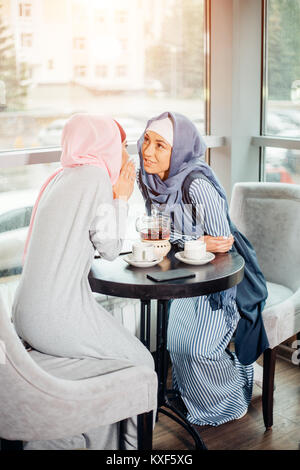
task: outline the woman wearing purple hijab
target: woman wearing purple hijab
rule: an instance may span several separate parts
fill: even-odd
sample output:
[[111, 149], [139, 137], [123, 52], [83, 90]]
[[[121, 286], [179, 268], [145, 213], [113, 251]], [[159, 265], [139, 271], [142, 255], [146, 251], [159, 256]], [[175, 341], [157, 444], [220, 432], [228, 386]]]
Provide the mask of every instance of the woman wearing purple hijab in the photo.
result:
[[[138, 183], [149, 212], [154, 209], [164, 213], [173, 214], [170, 242], [182, 248], [185, 241], [198, 238], [204, 234], [208, 252], [223, 253], [230, 250], [234, 241], [232, 236], [227, 218], [227, 205], [226, 196], [210, 167], [203, 160], [206, 146], [195, 125], [183, 115], [166, 112], [148, 122], [145, 132], [138, 141], [138, 147], [140, 158], [140, 168], [138, 176]], [[223, 291], [226, 298], [226, 307], [213, 309], [207, 296], [172, 300], [170, 308], [168, 331], [168, 347], [173, 367], [173, 385], [180, 393], [188, 412], [187, 418], [192, 424], [217, 426], [245, 415], [252, 396], [253, 378], [253, 365], [242, 365], [235, 354], [230, 352], [227, 348], [240, 318], [235, 299], [236, 287]], [[196, 170], [200, 171], [206, 179], [200, 178], [194, 179], [188, 189], [188, 196], [193, 205], [200, 204], [204, 212], [203, 223], [193, 227], [194, 232], [185, 228], [194, 226], [191, 221], [181, 230], [176, 220], [182, 220], [182, 215], [186, 216], [183, 186], [187, 175]], [[209, 182], [214, 182], [218, 190]]]

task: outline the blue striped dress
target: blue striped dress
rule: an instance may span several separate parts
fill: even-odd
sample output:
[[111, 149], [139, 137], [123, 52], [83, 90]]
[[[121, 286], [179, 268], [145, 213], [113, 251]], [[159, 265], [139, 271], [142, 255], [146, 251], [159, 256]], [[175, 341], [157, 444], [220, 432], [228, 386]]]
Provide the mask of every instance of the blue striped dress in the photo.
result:
[[[217, 426], [240, 417], [247, 409], [251, 399], [253, 383], [253, 365], [243, 366], [238, 360], [235, 354], [227, 349], [240, 317], [233, 295], [231, 302], [231, 308], [225, 310], [221, 309], [213, 310], [206, 296], [172, 300], [170, 309], [168, 329], [168, 340], [167, 347], [172, 361], [173, 371], [173, 387], [179, 391], [188, 411], [187, 419], [193, 424]], [[212, 236], [230, 236], [230, 231], [226, 215], [225, 203], [214, 188], [206, 181], [201, 179], [195, 179], [190, 186], [190, 198], [194, 204], [201, 204], [204, 210], [204, 232]], [[173, 234], [174, 239], [178, 239], [178, 234]]]

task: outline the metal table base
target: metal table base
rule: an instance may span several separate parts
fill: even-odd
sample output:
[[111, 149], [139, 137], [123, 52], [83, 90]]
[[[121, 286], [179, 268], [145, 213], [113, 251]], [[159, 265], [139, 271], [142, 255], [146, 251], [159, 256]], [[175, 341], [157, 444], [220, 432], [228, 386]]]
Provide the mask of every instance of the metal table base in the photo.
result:
[[197, 297], [225, 290], [237, 285], [243, 279], [245, 262], [243, 258], [235, 252], [223, 254], [218, 254], [212, 262], [202, 266], [193, 266], [192, 271], [195, 277], [187, 279], [170, 281], [162, 283], [157, 283], [147, 278], [147, 272], [162, 272], [166, 270], [175, 270], [182, 267], [181, 262], [174, 256], [178, 250], [174, 246], [163, 262], [147, 270], [134, 268], [126, 263], [121, 256], [112, 262], [103, 259], [94, 261], [89, 274], [89, 280], [92, 291], [111, 296], [137, 299], [141, 299], [141, 340], [150, 351], [150, 328], [151, 318], [150, 313], [151, 299], [158, 301], [157, 330], [157, 351], [155, 364], [159, 382], [158, 395], [158, 410], [180, 424], [188, 431], [193, 438], [197, 449], [205, 449], [203, 442], [193, 426], [187, 421], [185, 412], [181, 413], [181, 407], [174, 401], [172, 391], [168, 391], [166, 387], [168, 366], [167, 339], [168, 307], [169, 300], [173, 299]]
[[[202, 450], [206, 450], [206, 447], [199, 434], [187, 420], [184, 414], [177, 408], [172, 405], [170, 396], [180, 397], [179, 392], [167, 389], [168, 360], [167, 347], [168, 306], [169, 300], [157, 300], [157, 330], [156, 337], [157, 338], [155, 367], [158, 377], [158, 411], [172, 419], [179, 424], [193, 437], [195, 444], [195, 449]], [[141, 300], [141, 317], [140, 334], [141, 340], [146, 347], [150, 350], [151, 311], [151, 300]]]

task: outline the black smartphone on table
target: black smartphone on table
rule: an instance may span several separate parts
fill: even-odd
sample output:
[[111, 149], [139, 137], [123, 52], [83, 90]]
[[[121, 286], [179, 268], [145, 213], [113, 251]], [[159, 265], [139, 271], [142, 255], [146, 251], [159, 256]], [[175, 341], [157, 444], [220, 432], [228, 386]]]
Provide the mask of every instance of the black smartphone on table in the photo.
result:
[[171, 280], [183, 279], [188, 278], [192, 278], [196, 276], [195, 273], [192, 272], [186, 269], [178, 269], [174, 270], [171, 270], [160, 272], [155, 273], [147, 274], [147, 278], [156, 282], [163, 282]]

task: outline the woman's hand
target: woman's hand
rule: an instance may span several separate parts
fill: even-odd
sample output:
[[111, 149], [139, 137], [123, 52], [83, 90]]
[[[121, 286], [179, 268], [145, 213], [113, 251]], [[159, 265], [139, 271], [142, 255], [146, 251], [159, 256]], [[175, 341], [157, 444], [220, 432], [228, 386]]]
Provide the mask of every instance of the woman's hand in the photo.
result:
[[121, 169], [119, 177], [117, 181], [113, 187], [113, 193], [114, 199], [123, 199], [127, 201], [130, 197], [133, 191], [135, 179], [136, 172], [134, 163], [132, 161], [128, 161], [124, 163]]
[[204, 241], [206, 244], [206, 250], [210, 252], [217, 253], [223, 253], [228, 252], [231, 248], [234, 242], [234, 238], [232, 235], [228, 238], [220, 237], [214, 237], [209, 235], [205, 235], [204, 237]]

